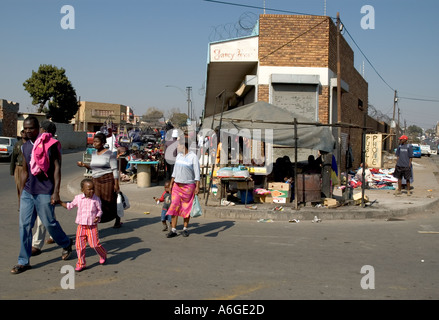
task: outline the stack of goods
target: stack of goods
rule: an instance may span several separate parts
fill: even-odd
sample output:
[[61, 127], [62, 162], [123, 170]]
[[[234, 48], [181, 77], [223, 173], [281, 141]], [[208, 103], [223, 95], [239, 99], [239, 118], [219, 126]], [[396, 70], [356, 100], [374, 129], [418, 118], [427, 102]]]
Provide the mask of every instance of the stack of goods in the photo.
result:
[[274, 203], [289, 203], [291, 198], [291, 184], [287, 183], [280, 183], [272, 182], [274, 183], [269, 183], [268, 187], [272, 197]]

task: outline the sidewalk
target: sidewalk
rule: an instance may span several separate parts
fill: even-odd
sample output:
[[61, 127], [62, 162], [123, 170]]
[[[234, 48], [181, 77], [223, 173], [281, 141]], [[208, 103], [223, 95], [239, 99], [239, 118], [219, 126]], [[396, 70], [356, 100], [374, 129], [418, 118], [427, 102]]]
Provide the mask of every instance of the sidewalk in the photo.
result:
[[[439, 175], [439, 169], [432, 158], [417, 158], [413, 160], [414, 174], [414, 180], [412, 192], [412, 196], [407, 196], [404, 190], [401, 196], [394, 196], [394, 190], [386, 190], [366, 189], [365, 194], [369, 200], [365, 207], [352, 205], [333, 208], [305, 206], [295, 210], [293, 203], [282, 205], [284, 211], [274, 211], [273, 209], [282, 204], [253, 204], [248, 206], [256, 209], [247, 208], [241, 203], [234, 206], [220, 206], [219, 201], [210, 196], [206, 207], [204, 193], [199, 193], [200, 201], [204, 209], [203, 213], [205, 218], [234, 219], [244, 219], [251, 220], [270, 219], [274, 221], [311, 220], [316, 216], [320, 219], [325, 220], [360, 219], [385, 219], [402, 217], [411, 213], [424, 211], [439, 206], [439, 183], [435, 173]], [[161, 205], [156, 204], [152, 197], [160, 197], [164, 190], [162, 180], [160, 184], [147, 188], [139, 188], [135, 183], [121, 183], [121, 191], [127, 195], [131, 205], [131, 210], [138, 210], [142, 212], [149, 212], [155, 215], [160, 215]], [[79, 183], [83, 177], [79, 177], [69, 182], [68, 191], [73, 194], [80, 194]], [[337, 189], [333, 191], [336, 198], [341, 196], [341, 191]], [[356, 188], [354, 194], [361, 193], [361, 188]]]

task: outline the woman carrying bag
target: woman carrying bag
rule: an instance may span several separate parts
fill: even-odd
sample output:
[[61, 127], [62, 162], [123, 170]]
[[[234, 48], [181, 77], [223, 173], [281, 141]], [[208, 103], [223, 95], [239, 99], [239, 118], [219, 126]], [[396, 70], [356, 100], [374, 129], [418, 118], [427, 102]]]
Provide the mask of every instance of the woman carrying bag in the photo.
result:
[[200, 172], [199, 161], [197, 155], [193, 151], [189, 151], [189, 143], [186, 138], [184, 142], [179, 144], [179, 152], [176, 158], [170, 184], [171, 190], [171, 204], [166, 214], [171, 216], [171, 231], [167, 234], [167, 238], [171, 238], [177, 236], [176, 228], [178, 217], [184, 217], [182, 236], [186, 237], [190, 236], [187, 229], [194, 200], [195, 195], [199, 193]]
[[103, 215], [100, 222], [102, 223], [111, 221], [115, 219], [115, 223], [113, 228], [120, 228], [121, 225], [120, 218], [117, 213], [117, 195], [120, 191], [119, 184], [119, 171], [118, 169], [116, 155], [108, 149], [103, 146], [106, 144], [106, 136], [102, 133], [98, 133], [94, 136], [93, 147], [97, 150], [93, 151], [91, 161], [89, 165], [88, 165], [80, 161], [76, 164], [81, 167], [84, 167], [92, 171], [92, 176], [96, 195], [101, 199]]

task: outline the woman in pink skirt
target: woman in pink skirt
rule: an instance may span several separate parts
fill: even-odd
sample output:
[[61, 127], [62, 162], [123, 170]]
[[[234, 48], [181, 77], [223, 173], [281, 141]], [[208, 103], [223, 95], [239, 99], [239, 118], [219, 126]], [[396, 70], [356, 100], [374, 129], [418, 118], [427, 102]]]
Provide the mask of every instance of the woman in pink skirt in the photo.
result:
[[171, 204], [166, 214], [171, 216], [171, 230], [167, 235], [168, 239], [177, 236], [176, 228], [178, 216], [182, 216], [184, 220], [182, 236], [187, 237], [189, 234], [187, 229], [190, 218], [190, 214], [192, 207], [194, 196], [199, 193], [200, 172], [199, 161], [197, 156], [194, 152], [189, 150], [188, 140], [186, 138], [183, 144], [179, 145], [179, 152], [177, 155], [175, 162], [170, 185], [172, 191], [171, 196]]

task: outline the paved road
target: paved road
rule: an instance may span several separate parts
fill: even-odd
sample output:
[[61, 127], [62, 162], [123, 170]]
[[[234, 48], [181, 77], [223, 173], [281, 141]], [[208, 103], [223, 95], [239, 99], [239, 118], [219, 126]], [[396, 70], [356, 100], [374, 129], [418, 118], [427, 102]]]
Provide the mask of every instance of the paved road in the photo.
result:
[[[234, 300], [347, 299], [439, 299], [439, 252], [437, 248], [439, 239], [439, 216], [436, 209], [412, 215], [401, 221], [369, 220], [349, 221], [324, 221], [320, 223], [305, 221], [296, 224], [285, 222], [262, 223], [254, 221], [196, 218], [190, 224], [191, 233], [188, 238], [178, 237], [168, 240], [161, 230], [160, 206], [147, 215], [141, 210], [127, 210], [122, 229], [113, 229], [111, 223], [100, 225], [100, 235], [104, 246], [109, 253], [108, 263], [100, 267], [97, 256], [91, 249], [87, 251], [88, 269], [76, 275], [68, 282], [69, 272], [61, 273], [63, 266], [75, 266], [76, 256], [66, 262], [60, 259], [61, 249], [55, 245], [45, 245], [43, 254], [31, 259], [33, 269], [19, 275], [12, 275], [8, 272], [16, 262], [18, 251], [18, 218], [13, 180], [8, 174], [7, 164], [0, 163], [1, 200], [3, 205], [1, 211], [0, 237], [3, 249], [0, 265], [0, 299], [164, 299], [177, 301], [181, 299], [208, 300]], [[65, 188], [68, 180], [84, 172], [73, 165], [80, 153], [65, 155], [63, 161], [63, 200], [72, 198]], [[66, 232], [73, 238], [76, 230], [75, 213], [57, 207], [57, 216]], [[74, 285], [74, 290], [63, 289], [67, 284]], [[363, 289], [368, 285], [375, 289]]]

